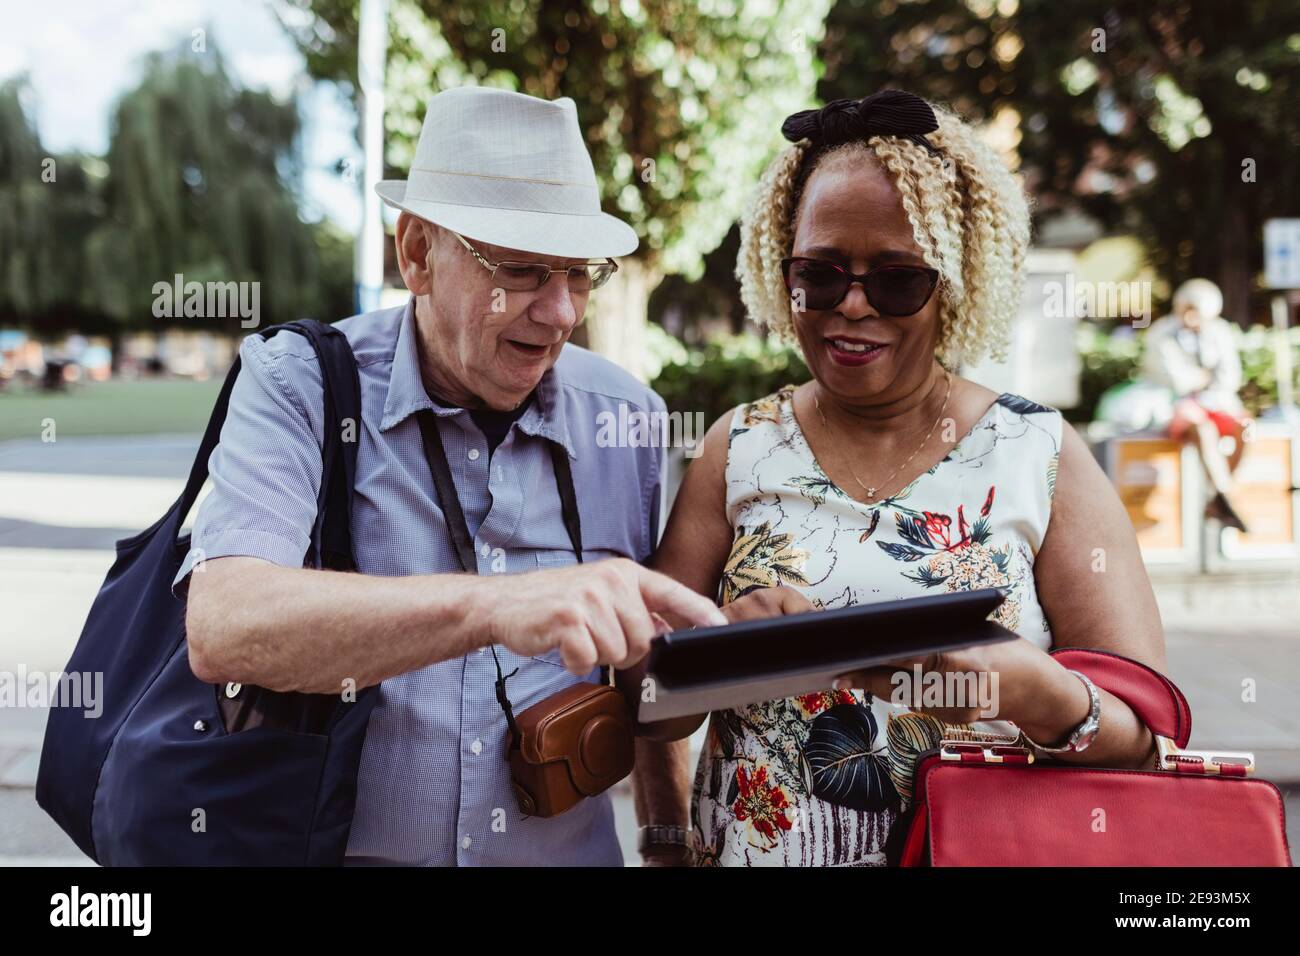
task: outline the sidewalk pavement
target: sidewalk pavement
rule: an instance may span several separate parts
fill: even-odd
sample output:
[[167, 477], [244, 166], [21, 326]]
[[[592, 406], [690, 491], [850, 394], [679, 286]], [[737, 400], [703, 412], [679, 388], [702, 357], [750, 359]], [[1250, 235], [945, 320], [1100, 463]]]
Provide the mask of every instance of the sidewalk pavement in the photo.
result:
[[[0, 443], [0, 672], [61, 670], [72, 650], [91, 603], [111, 563], [113, 541], [153, 522], [177, 495], [197, 441], [193, 436], [161, 436], [137, 439], [64, 439], [53, 447], [25, 441]], [[1194, 717], [1191, 747], [1254, 751], [1260, 777], [1280, 785], [1287, 797], [1289, 830], [1293, 846], [1300, 840], [1300, 580], [1299, 573], [1191, 575], [1151, 571], [1165, 629], [1170, 676], [1187, 695]], [[89, 862], [34, 803], [33, 791], [45, 719], [44, 711], [21, 708], [0, 709], [0, 864]], [[635, 865], [636, 819], [626, 781], [614, 790], [617, 825], [628, 863]], [[1242, 693], [1253, 684], [1253, 699]]]

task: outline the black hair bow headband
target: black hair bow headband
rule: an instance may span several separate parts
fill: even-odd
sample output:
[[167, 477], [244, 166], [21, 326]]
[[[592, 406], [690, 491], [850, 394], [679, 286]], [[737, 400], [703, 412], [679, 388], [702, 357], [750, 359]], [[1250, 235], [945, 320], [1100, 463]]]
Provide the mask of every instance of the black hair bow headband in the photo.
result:
[[883, 90], [859, 100], [837, 99], [818, 109], [804, 110], [791, 115], [782, 124], [782, 133], [791, 143], [807, 139], [818, 146], [829, 147], [853, 141], [864, 141], [873, 136], [886, 135], [902, 137], [922, 146], [933, 156], [939, 152], [924, 136], [938, 129], [938, 122], [930, 105], [918, 96], [901, 90]]

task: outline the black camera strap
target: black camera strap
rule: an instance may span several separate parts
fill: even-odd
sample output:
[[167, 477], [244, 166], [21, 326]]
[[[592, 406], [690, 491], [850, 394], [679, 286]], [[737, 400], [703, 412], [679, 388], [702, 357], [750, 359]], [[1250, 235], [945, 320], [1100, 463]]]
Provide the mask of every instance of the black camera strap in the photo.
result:
[[[431, 410], [426, 409], [417, 413], [425, 454], [431, 473], [437, 499], [445, 517], [459, 563], [465, 573], [478, 574], [478, 565], [474, 546], [457, 493], [435, 415]], [[581, 528], [572, 473], [567, 452], [560, 444], [547, 440], [561, 506], [562, 518], [578, 562], [583, 562]], [[516, 723], [512, 705], [506, 693], [506, 680], [517, 672], [517, 668], [508, 675], [503, 673], [496, 650], [491, 647], [497, 675], [495, 686], [497, 700], [504, 713], [511, 732], [512, 746], [516, 746], [521, 737]]]

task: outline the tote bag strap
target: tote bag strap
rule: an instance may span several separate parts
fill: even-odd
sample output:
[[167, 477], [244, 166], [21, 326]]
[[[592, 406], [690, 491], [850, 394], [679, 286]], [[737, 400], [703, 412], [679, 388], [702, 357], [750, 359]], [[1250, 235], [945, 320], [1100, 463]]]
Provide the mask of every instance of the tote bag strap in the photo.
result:
[[315, 350], [321, 370], [325, 405], [322, 453], [322, 478], [317, 504], [317, 513], [306, 562], [314, 567], [338, 570], [355, 570], [350, 530], [352, 490], [355, 484], [357, 452], [361, 423], [359, 375], [353, 353], [345, 335], [336, 328], [311, 320], [300, 320], [275, 328], [292, 330], [309, 338]]
[[[313, 345], [321, 370], [324, 398], [324, 438], [322, 446], [322, 477], [317, 502], [317, 511], [305, 564], [339, 570], [355, 569], [351, 540], [351, 493], [355, 482], [357, 449], [361, 424], [359, 375], [352, 350], [344, 334], [334, 327], [309, 318], [270, 327], [259, 332], [265, 339], [287, 330], [303, 335]], [[208, 475], [209, 460], [219, 441], [228, 411], [230, 398], [242, 364], [237, 355], [216, 400], [183, 491], [161, 523], [179, 524], [190, 511]]]

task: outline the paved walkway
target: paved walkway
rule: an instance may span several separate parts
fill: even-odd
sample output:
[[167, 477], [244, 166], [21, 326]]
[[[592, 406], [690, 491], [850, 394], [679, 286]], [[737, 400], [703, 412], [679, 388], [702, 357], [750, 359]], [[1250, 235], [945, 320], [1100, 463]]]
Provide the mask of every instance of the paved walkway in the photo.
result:
[[[0, 442], [0, 671], [61, 669], [67, 661], [93, 599], [111, 563], [113, 541], [152, 523], [177, 495], [198, 440], [192, 436], [163, 436], [137, 439], [64, 439], [51, 446], [29, 441]], [[1300, 840], [1300, 576], [1293, 574], [1193, 576], [1152, 573], [1165, 627], [1171, 676], [1188, 697], [1194, 716], [1191, 746], [1255, 751], [1261, 776], [1285, 787], [1293, 846]], [[0, 711], [0, 863], [71, 862], [84, 857], [34, 803], [33, 790], [45, 718], [44, 711], [8, 707]], [[628, 861], [635, 861], [635, 818], [626, 784], [616, 791], [616, 818]], [[1244, 681], [1254, 682], [1254, 701], [1243, 700]]]

